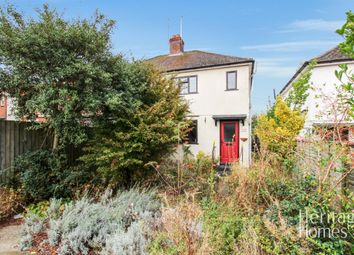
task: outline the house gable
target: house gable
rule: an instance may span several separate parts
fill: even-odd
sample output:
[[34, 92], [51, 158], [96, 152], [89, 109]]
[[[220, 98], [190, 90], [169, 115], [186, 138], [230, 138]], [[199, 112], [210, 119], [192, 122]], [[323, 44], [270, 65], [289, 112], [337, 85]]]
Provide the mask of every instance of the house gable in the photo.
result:
[[311, 61], [316, 61], [317, 65], [328, 64], [333, 64], [338, 65], [341, 63], [345, 63], [354, 61], [354, 59], [340, 52], [340, 50], [338, 46], [324, 53], [319, 56], [312, 59], [304, 62], [301, 66], [296, 72], [282, 89], [279, 94], [283, 96], [288, 92], [291, 87], [291, 84], [298, 79], [299, 76], [305, 71]]

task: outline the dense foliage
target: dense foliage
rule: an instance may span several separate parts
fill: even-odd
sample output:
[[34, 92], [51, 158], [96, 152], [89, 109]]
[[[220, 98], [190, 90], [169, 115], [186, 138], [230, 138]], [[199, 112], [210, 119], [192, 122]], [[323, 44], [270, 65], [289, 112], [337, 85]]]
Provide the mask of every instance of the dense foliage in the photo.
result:
[[106, 19], [98, 13], [93, 21], [87, 20], [67, 21], [57, 13], [46, 6], [38, 14], [38, 19], [25, 20], [21, 14], [11, 7], [0, 11], [0, 39], [2, 43], [0, 51], [0, 90], [7, 93], [16, 100], [16, 112], [19, 117], [34, 120], [40, 116], [44, 116], [47, 121], [40, 123], [44, 126], [55, 131], [54, 147], [68, 143], [81, 144], [86, 138], [83, 122], [99, 112], [103, 106], [104, 98], [109, 92], [113, 82], [113, 77], [117, 75], [116, 67], [122, 61], [120, 57], [113, 57], [110, 51], [110, 36], [114, 22]]
[[[346, 23], [342, 27], [342, 28], [337, 30], [337, 33], [342, 36], [346, 40], [340, 44], [340, 48], [342, 53], [346, 54], [350, 57], [354, 58], [354, 15], [352, 11], [348, 11], [347, 14], [347, 19]], [[336, 77], [340, 80], [345, 91], [349, 92], [349, 95], [346, 100], [350, 106], [349, 113], [352, 118], [354, 118], [354, 73], [349, 71], [347, 64], [342, 64], [339, 71], [336, 71]]]
[[[107, 109], [103, 113], [104, 119], [94, 126], [95, 133], [84, 149], [85, 155], [80, 158], [89, 167], [95, 168], [105, 183], [118, 183], [123, 182], [127, 183], [141, 179], [142, 176], [146, 176], [146, 164], [150, 162], [159, 161], [171, 153], [177, 146], [183, 130], [186, 126], [185, 115], [188, 109], [187, 105], [179, 96], [180, 91], [173, 81], [165, 78], [150, 66], [138, 62], [126, 66], [124, 78], [118, 86], [127, 90], [122, 94], [113, 94], [106, 104]], [[120, 98], [126, 96], [131, 99], [123, 105]]]
[[344, 42], [340, 43], [340, 47], [341, 51], [349, 56], [354, 58], [354, 13], [351, 11], [349, 11], [345, 14], [347, 15], [347, 19], [345, 23], [341, 28], [336, 31], [339, 35], [344, 36], [342, 37], [346, 40]]
[[277, 97], [276, 101], [273, 108], [266, 114], [259, 115], [257, 121], [257, 125], [255, 128], [255, 133], [259, 139], [262, 146], [268, 149], [284, 159], [288, 156], [294, 153], [296, 145], [296, 137], [299, 133], [299, 131], [303, 128], [304, 120], [304, 116], [297, 110], [292, 110], [284, 101], [281, 97]]
[[39, 201], [48, 199], [52, 197], [63, 197], [68, 196], [69, 192], [68, 188], [65, 184], [65, 175], [66, 173], [61, 170], [62, 168], [61, 161], [53, 152], [45, 150], [40, 150], [24, 154], [18, 157], [15, 162], [15, 167], [17, 175], [14, 181], [14, 186], [20, 187], [25, 197], [29, 201]]
[[305, 70], [301, 74], [298, 79], [294, 81], [291, 85], [291, 89], [285, 100], [290, 107], [295, 110], [301, 111], [307, 109], [302, 109], [307, 99], [309, 94], [309, 90], [311, 87], [310, 81], [312, 73], [312, 70], [316, 64], [316, 63], [317, 62], [313, 61], [308, 64], [308, 65]]
[[[0, 39], [3, 44], [0, 50], [0, 90], [15, 98], [17, 116], [22, 119], [31, 120], [32, 128], [41, 127], [48, 130], [48, 134], [53, 134], [53, 152], [44, 152], [58, 162], [57, 166], [52, 165], [53, 159], [46, 162], [42, 153], [36, 153], [25, 156], [17, 168], [25, 172], [20, 181], [27, 192], [32, 184], [40, 190], [31, 192], [31, 198], [38, 194], [37, 200], [45, 199], [57, 194], [62, 194], [61, 187], [87, 184], [104, 186], [108, 184], [115, 186], [141, 180], [149, 170], [145, 165], [152, 161], [158, 161], [173, 152], [186, 126], [185, 117], [188, 110], [187, 104], [179, 95], [179, 86], [149, 65], [141, 61], [129, 61], [120, 56], [112, 55], [110, 37], [114, 22], [97, 13], [93, 20], [82, 19], [75, 21], [67, 21], [55, 11], [46, 6], [38, 12], [38, 19], [26, 19], [12, 7], [0, 11]], [[72, 145], [82, 150], [80, 163], [72, 159]], [[51, 173], [49, 178], [45, 179], [46, 172]], [[44, 117], [44, 121], [38, 121], [38, 117]]]

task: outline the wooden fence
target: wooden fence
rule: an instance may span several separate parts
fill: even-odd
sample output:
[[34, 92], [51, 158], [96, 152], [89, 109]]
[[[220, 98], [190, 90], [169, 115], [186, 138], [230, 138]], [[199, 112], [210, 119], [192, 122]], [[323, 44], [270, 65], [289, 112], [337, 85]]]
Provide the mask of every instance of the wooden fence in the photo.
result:
[[[301, 169], [307, 173], [316, 175], [317, 174], [315, 170], [318, 166], [320, 162], [321, 157], [329, 155], [331, 152], [329, 146], [326, 151], [323, 147], [319, 151], [310, 141], [298, 141], [297, 146], [297, 155], [298, 157], [297, 166]], [[350, 190], [354, 191], [354, 142], [350, 143], [349, 144], [348, 150], [350, 162], [345, 165], [345, 167], [349, 173], [345, 177], [342, 185]], [[338, 173], [331, 177], [338, 180], [343, 176]], [[339, 167], [343, 167], [342, 163], [340, 160], [336, 163]]]
[[12, 121], [0, 120], [0, 184], [7, 180], [14, 174], [14, 170], [13, 165], [16, 157], [24, 153], [36, 150], [42, 148], [48, 148], [51, 144], [51, 140], [43, 130], [28, 130], [29, 123], [27, 123]]

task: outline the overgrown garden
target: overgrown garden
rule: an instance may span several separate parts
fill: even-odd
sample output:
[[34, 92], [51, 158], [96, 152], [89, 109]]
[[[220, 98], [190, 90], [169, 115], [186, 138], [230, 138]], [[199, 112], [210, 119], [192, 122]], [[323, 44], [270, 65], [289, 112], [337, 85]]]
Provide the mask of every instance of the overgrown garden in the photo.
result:
[[[188, 126], [188, 105], [179, 95], [179, 86], [143, 61], [129, 60], [111, 53], [110, 37], [114, 23], [98, 13], [90, 20], [67, 21], [55, 11], [45, 6], [38, 14], [38, 19], [25, 20], [13, 7], [1, 11], [0, 24], [0, 90], [16, 99], [18, 117], [33, 124], [32, 128], [46, 131], [53, 146], [22, 155], [15, 162], [16, 175], [0, 188], [0, 218], [5, 219], [15, 212], [25, 215], [25, 231], [22, 243], [22, 249], [40, 254], [242, 254], [353, 254], [353, 193], [343, 185], [343, 178], [352, 170], [347, 143], [338, 136], [343, 128], [339, 121], [332, 129], [317, 129], [308, 141], [318, 153], [314, 162], [315, 168], [307, 169], [297, 145], [297, 137], [304, 124], [305, 112], [302, 108], [310, 89], [311, 67], [299, 80], [287, 101], [279, 97], [266, 113], [258, 117], [254, 132], [260, 142], [251, 167], [247, 170], [235, 164], [230, 175], [221, 177], [215, 170], [215, 160], [201, 152], [193, 158], [185, 148], [183, 160], [176, 161], [170, 156], [176, 149]], [[344, 64], [336, 74], [341, 83], [339, 96], [332, 110], [346, 113], [346, 118], [353, 118], [353, 75]], [[347, 12], [347, 22], [337, 32], [345, 38], [341, 48], [345, 54], [354, 56], [353, 37], [354, 21], [352, 12]], [[305, 227], [306, 213], [336, 215], [328, 221], [313, 221]], [[317, 228], [332, 232], [342, 228], [347, 232], [330, 236], [313, 233]], [[45, 121], [36, 121], [42, 115]]]

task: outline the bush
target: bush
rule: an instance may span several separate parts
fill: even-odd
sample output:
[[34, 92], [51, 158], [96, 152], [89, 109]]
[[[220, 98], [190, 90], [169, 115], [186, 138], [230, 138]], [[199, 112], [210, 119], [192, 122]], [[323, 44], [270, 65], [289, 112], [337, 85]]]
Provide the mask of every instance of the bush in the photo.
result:
[[1, 188], [0, 186], [0, 222], [4, 221], [5, 220], [11, 216], [16, 213], [21, 209], [22, 199], [22, 198], [19, 192], [15, 191], [14, 189], [6, 188]]
[[188, 109], [188, 104], [180, 96], [180, 89], [172, 79], [168, 79], [152, 67], [141, 62], [136, 61], [122, 66], [124, 78], [118, 81], [112, 89], [115, 93], [108, 93], [104, 103], [105, 109], [102, 113], [101, 120], [93, 127], [95, 131], [93, 137], [84, 148], [85, 153], [82, 157], [83, 164], [92, 166], [98, 169], [98, 173], [106, 183], [114, 185], [121, 184], [129, 185], [142, 179], [153, 171], [145, 165], [153, 161], [158, 161], [174, 152], [179, 141], [184, 132], [180, 131], [188, 125], [185, 119]]
[[259, 139], [262, 147], [267, 149], [272, 152], [276, 153], [276, 154], [282, 162], [285, 159], [292, 160], [296, 146], [296, 142], [295, 138], [303, 127], [304, 123], [304, 117], [299, 110], [292, 110], [287, 104], [281, 97], [277, 97], [276, 101], [274, 105], [267, 114], [263, 114], [259, 115], [255, 129], [255, 134]]
[[27, 212], [30, 214], [35, 215], [40, 218], [43, 219], [47, 217], [47, 211], [49, 207], [49, 201], [42, 201], [40, 202], [35, 204], [31, 204], [27, 206]]
[[15, 160], [15, 168], [17, 173], [17, 181], [20, 185], [27, 200], [32, 201], [38, 201], [47, 200], [53, 197], [65, 197], [70, 195], [69, 191], [65, 181], [66, 175], [64, 171], [62, 171], [63, 167], [63, 159], [53, 153], [53, 152], [45, 150], [38, 150], [33, 152], [27, 153], [20, 156]]
[[203, 222], [205, 227], [204, 231], [210, 233], [211, 239], [210, 238], [211, 244], [214, 250], [214, 254], [233, 254], [235, 251], [235, 247], [236, 241], [241, 232], [243, 223], [241, 215], [234, 211], [232, 207], [227, 207], [229, 206], [219, 204], [215, 202], [204, 200], [203, 203], [203, 209], [204, 213], [203, 218]]
[[[53, 199], [47, 211], [47, 218], [41, 219], [37, 217], [36, 220], [42, 222], [35, 224], [44, 228], [41, 231], [47, 234], [47, 238], [40, 245], [48, 244], [52, 247], [55, 247], [59, 254], [88, 254], [92, 252], [103, 254], [146, 254], [146, 250], [151, 238], [152, 233], [153, 223], [159, 212], [160, 204], [153, 191], [143, 190], [136, 188], [126, 191], [122, 191], [113, 196], [111, 191], [108, 191], [101, 196], [94, 198], [86, 196], [76, 201], [65, 204], [63, 209], [61, 200]], [[26, 234], [27, 238], [24, 241], [24, 247], [30, 248], [32, 242], [29, 237], [33, 237], [36, 231], [31, 228], [33, 221], [28, 217], [30, 226], [26, 227], [28, 230]]]

